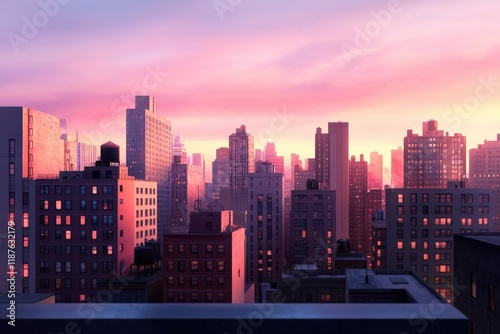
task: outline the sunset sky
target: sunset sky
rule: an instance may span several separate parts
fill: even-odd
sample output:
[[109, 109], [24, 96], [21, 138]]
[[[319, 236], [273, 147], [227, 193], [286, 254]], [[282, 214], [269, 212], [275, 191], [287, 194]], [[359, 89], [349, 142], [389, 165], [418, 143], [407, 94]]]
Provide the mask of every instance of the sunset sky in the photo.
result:
[[256, 148], [264, 148], [266, 141], [273, 141], [288, 165], [291, 152], [299, 153], [301, 158], [314, 157], [314, 135], [316, 127], [327, 128], [328, 121], [345, 121], [350, 123], [350, 154], [369, 156], [370, 151], [383, 152], [385, 165], [390, 167], [390, 149], [402, 144], [407, 128], [422, 134], [422, 122], [434, 118], [442, 130], [466, 134], [468, 149], [486, 140], [494, 140], [500, 129], [500, 1], [407, 0], [395, 1], [363, 0], [336, 1], [314, 0], [303, 1], [275, 0], [124, 1], [43, 0], [39, 1], [3, 1], [0, 7], [0, 106], [23, 105], [67, 119], [70, 132], [80, 131], [80, 137], [96, 145], [111, 140], [125, 148], [125, 109], [133, 106], [133, 96], [148, 94], [156, 97], [160, 113], [172, 122], [173, 132], [182, 136], [189, 153], [203, 152], [209, 166], [215, 155], [215, 148], [228, 145], [228, 136], [243, 123], [256, 138]]

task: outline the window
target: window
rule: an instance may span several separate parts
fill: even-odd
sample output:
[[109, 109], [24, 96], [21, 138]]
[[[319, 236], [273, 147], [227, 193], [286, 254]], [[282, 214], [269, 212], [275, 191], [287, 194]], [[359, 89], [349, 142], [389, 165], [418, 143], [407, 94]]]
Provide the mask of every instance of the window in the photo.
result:
[[490, 283], [489, 285], [488, 300], [488, 310], [493, 312], [495, 309], [494, 292], [494, 288], [493, 284]]
[[70, 186], [65, 186], [65, 194], [67, 195], [71, 195], [72, 193], [72, 187]]
[[65, 263], [65, 272], [67, 273], [71, 273], [71, 263], [72, 262], [68, 261], [66, 262]]
[[172, 276], [168, 276], [167, 279], [167, 284], [170, 285], [174, 285], [174, 277]]
[[398, 241], [397, 244], [397, 249], [403, 249], [403, 241]]
[[167, 254], [174, 254], [174, 245], [172, 244], [167, 244]]
[[80, 209], [86, 209], [86, 200], [80, 200]]
[[86, 187], [85, 185], [81, 185], [80, 188], [80, 195], [85, 195], [86, 193]]
[[15, 165], [14, 163], [10, 163], [9, 166], [9, 175], [15, 175]]
[[398, 193], [397, 196], [397, 203], [404, 203], [404, 195], [402, 193]]
[[470, 295], [472, 298], [476, 298], [477, 297], [477, 293], [476, 278], [471, 272], [470, 277], [470, 287], [469, 285], [470, 291]]
[[86, 255], [86, 245], [80, 245], [80, 255]]
[[49, 262], [47, 261], [40, 261], [40, 269], [39, 267], [40, 272], [48, 272], [49, 270]]
[[225, 296], [224, 292], [218, 292], [217, 295], [217, 302], [222, 302], [220, 303], [224, 302], [225, 298]]
[[29, 246], [29, 238], [30, 237], [27, 236], [23, 237], [23, 246], [24, 248], [28, 248]]
[[[80, 281], [80, 289], [85, 289], [86, 287], [86, 282], [85, 278], [81, 278]], [[80, 301], [85, 301], [85, 295], [80, 295]]]
[[403, 215], [404, 213], [404, 206], [397, 206], [397, 214], [399, 215]]
[[15, 155], [15, 139], [9, 139], [9, 155]]
[[49, 254], [49, 246], [47, 245], [40, 245], [40, 254]]
[[178, 285], [184, 286], [185, 284], [185, 277], [183, 276], [179, 276], [178, 279]]
[[185, 252], [185, 245], [183, 244], [179, 244], [178, 247], [178, 253], [180, 254], [184, 254]]
[[56, 230], [55, 233], [55, 239], [61, 239], [62, 235], [62, 231], [60, 230]]
[[206, 292], [206, 300], [204, 301], [209, 302], [213, 302], [213, 293], [211, 292]]
[[199, 262], [196, 260], [191, 260], [190, 263], [190, 270], [193, 271], [198, 271], [199, 267]]
[[190, 285], [193, 286], [198, 286], [199, 280], [198, 276], [191, 276], [190, 279]]
[[197, 244], [191, 244], [190, 247], [190, 254], [198, 254], [199, 252], [199, 245]]
[[65, 245], [65, 254], [67, 255], [71, 255], [72, 251], [72, 246], [70, 245]]
[[61, 271], [62, 266], [62, 262], [60, 261], [56, 261], [55, 264], [55, 271], [56, 273], [60, 273]]
[[179, 260], [178, 263], [178, 271], [183, 272], [185, 271], [185, 261], [183, 260]]
[[91, 190], [92, 190], [91, 192], [93, 195], [98, 194], [98, 187], [96, 186], [92, 186]]
[[40, 288], [48, 288], [49, 286], [49, 279], [47, 278], [40, 278], [39, 282], [40, 282], [39, 284]]
[[98, 262], [96, 261], [92, 261], [91, 264], [91, 270], [93, 273], [97, 273], [98, 271]]
[[70, 200], [65, 200], [65, 209], [67, 210], [71, 210], [72, 208], [72, 201]]
[[67, 240], [71, 240], [71, 230], [67, 230], [65, 233], [65, 239]]
[[205, 271], [208, 272], [214, 271], [213, 270], [213, 261], [209, 260], [210, 261], [206, 261]]
[[81, 261], [80, 264], [80, 271], [81, 273], [85, 273], [86, 271], [86, 263], [85, 261]]
[[217, 271], [220, 272], [224, 272], [225, 270], [225, 262], [220, 260], [221, 261], [217, 261]]
[[206, 254], [212, 254], [213, 252], [213, 245], [211, 244], [207, 244], [206, 247]]
[[56, 278], [55, 281], [55, 289], [61, 289], [62, 285], [62, 279], [60, 278]]
[[222, 286], [224, 286], [225, 282], [225, 278], [224, 276], [221, 276], [217, 277], [217, 285]]
[[167, 260], [167, 271], [174, 271], [174, 261], [172, 260]]
[[98, 210], [98, 201], [96, 200], [91, 200], [91, 209], [94, 210]]
[[92, 245], [91, 248], [91, 254], [93, 255], [97, 255], [97, 247], [96, 245]]
[[209, 276], [206, 276], [205, 279], [205, 285], [207, 286], [211, 286], [213, 283], [213, 277]]
[[224, 254], [225, 249], [224, 248], [224, 244], [219, 244], [217, 248], [217, 253], [220, 254]]

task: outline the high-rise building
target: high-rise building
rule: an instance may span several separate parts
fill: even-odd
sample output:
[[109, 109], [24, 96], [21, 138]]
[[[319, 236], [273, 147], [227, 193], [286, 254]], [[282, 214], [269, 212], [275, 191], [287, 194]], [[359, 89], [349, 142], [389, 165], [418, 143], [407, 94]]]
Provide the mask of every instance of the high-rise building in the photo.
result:
[[349, 162], [349, 231], [351, 250], [353, 251], [362, 252], [366, 257], [370, 252], [371, 243], [369, 242], [371, 235], [370, 220], [368, 220], [367, 207], [367, 185], [368, 165], [364, 158], [362, 153], [358, 162], [354, 155]]
[[316, 177], [320, 183], [326, 185], [328, 189], [336, 191], [336, 238], [348, 239], [349, 235], [349, 157], [348, 153], [349, 145], [349, 124], [346, 122], [330, 122], [328, 125], [328, 133], [324, 134], [321, 132], [321, 128], [317, 128], [315, 139], [315, 143]]
[[292, 269], [297, 265], [301, 265], [314, 264], [321, 273], [331, 272], [334, 268], [335, 254], [335, 209], [336, 195], [334, 190], [319, 190], [317, 180], [308, 180], [308, 189], [304, 190], [296, 190], [292, 191], [291, 200], [291, 214], [290, 231], [287, 237], [290, 238], [290, 254], [287, 263], [287, 268]]
[[202, 167], [195, 165], [187, 165], [181, 156], [174, 156], [174, 162], [172, 165], [172, 183], [171, 187], [172, 191], [171, 198], [171, 221], [170, 226], [173, 227], [184, 226], [189, 225], [189, 219], [191, 212], [201, 209], [204, 204], [200, 202], [205, 198], [205, 185]]
[[221, 147], [216, 150], [216, 159], [212, 163], [212, 181], [213, 193], [211, 207], [218, 210], [225, 210], [230, 207], [229, 194], [229, 148]]
[[479, 144], [478, 147], [469, 150], [469, 185], [473, 188], [488, 188], [492, 189], [493, 230], [500, 232], [500, 134], [497, 134], [497, 141], [489, 141], [485, 140], [483, 144]]
[[36, 208], [34, 230], [36, 237], [36, 249], [33, 251], [36, 265], [32, 270], [36, 273], [36, 293], [53, 293], [57, 302], [71, 303], [97, 300], [98, 281], [110, 275], [120, 276], [134, 261], [134, 247], [144, 245], [145, 239], [157, 239], [156, 200], [157, 189], [156, 182], [137, 180], [128, 175], [128, 168], [119, 164], [119, 146], [109, 142], [101, 146], [101, 160], [97, 161], [95, 167], [85, 167], [84, 171], [61, 172], [58, 178], [36, 180]]
[[158, 189], [157, 200], [158, 211], [157, 215], [158, 221], [158, 238], [160, 242], [170, 221], [170, 189], [172, 158], [172, 140], [171, 123], [162, 116], [157, 113], [156, 102], [155, 98], [148, 96], [135, 96], [135, 109], [127, 109], [126, 114], [126, 145], [127, 152], [126, 157], [130, 175], [138, 179], [157, 182]]
[[491, 230], [491, 189], [481, 189], [463, 188], [463, 182], [450, 182], [447, 188], [407, 189], [386, 189], [387, 227], [387, 268], [383, 269], [413, 270], [437, 290], [444, 297], [451, 301], [452, 295], [453, 275], [453, 234], [460, 233], [487, 232]]
[[299, 154], [291, 153], [291, 163], [290, 168], [291, 182], [291, 186], [292, 186], [291, 190], [295, 190], [294, 186], [295, 184], [295, 172], [296, 168], [294, 167], [298, 166], [298, 171], [302, 170], [303, 166], [302, 165], [302, 160], [300, 160]]
[[[283, 156], [279, 156], [278, 157], [276, 148], [275, 143], [267, 142], [265, 149], [265, 155], [264, 160], [272, 163], [274, 167], [276, 173], [283, 173], [284, 176], [284, 158]], [[259, 160], [254, 160], [257, 161]]]
[[173, 142], [172, 147], [172, 156], [181, 156], [183, 161], [184, 161], [189, 164], [189, 157], [187, 153], [187, 150], [179, 135], [176, 135]]
[[65, 155], [64, 160], [64, 171], [83, 171], [84, 167], [93, 165], [98, 158], [97, 152], [97, 147], [94, 145], [82, 142], [80, 142], [78, 136], [78, 131], [76, 134], [76, 138], [74, 139], [69, 138], [67, 134], [61, 136], [62, 139], [64, 139], [64, 151]]
[[229, 172], [230, 208], [234, 212], [236, 224], [244, 226], [244, 213], [247, 209], [247, 197], [248, 193], [247, 174], [254, 172], [254, 140], [253, 136], [247, 133], [245, 125], [241, 125], [241, 127], [236, 129], [236, 132], [229, 136]]
[[404, 139], [404, 188], [446, 188], [448, 181], [461, 181], [465, 179], [466, 175], [466, 137], [457, 133], [450, 137], [447, 131], [445, 135], [442, 130], [438, 130], [438, 125], [436, 120], [431, 120], [423, 123], [423, 132], [422, 136], [414, 134], [412, 130], [407, 130], [407, 135]]
[[248, 201], [247, 206], [249, 210], [247, 218], [247, 268], [248, 282], [254, 283], [256, 295], [260, 295], [259, 290], [260, 284], [265, 282], [270, 283], [276, 283], [281, 276], [284, 262], [283, 207], [283, 174], [274, 172], [274, 166], [270, 163], [261, 161], [256, 163], [256, 168], [255, 173], [248, 173], [247, 177], [248, 191]]
[[163, 302], [168, 303], [245, 303], [245, 229], [239, 226], [233, 226], [232, 211], [199, 211], [191, 213], [189, 234], [169, 234], [165, 235], [163, 251]]
[[314, 159], [306, 159], [310, 162], [307, 164], [309, 167], [303, 170], [297, 165], [295, 166], [294, 175], [294, 181], [293, 190], [306, 190], [307, 188], [307, 180], [310, 179], [314, 179], [316, 174], [314, 162]]
[[401, 146], [397, 146], [399, 148], [391, 150], [391, 188], [404, 188], [404, 151]]
[[470, 322], [471, 332], [478, 334], [500, 333], [500, 308], [498, 304], [500, 287], [500, 233], [473, 233], [475, 234], [454, 235], [454, 265], [455, 271], [454, 292], [454, 306], [465, 315], [466, 315]]
[[[0, 125], [0, 167], [3, 172], [0, 175], [0, 183], [2, 187], [0, 194], [0, 211], [6, 223], [12, 220], [17, 242], [16, 253], [16, 293], [35, 293], [35, 270], [36, 266], [35, 257], [31, 256], [37, 247], [36, 242], [39, 238], [35, 233], [35, 225], [39, 222], [35, 218], [35, 198], [34, 179], [58, 176], [59, 171], [64, 170], [64, 142], [61, 138], [60, 121], [57, 117], [26, 107], [0, 107], [2, 118]], [[9, 291], [6, 278], [9, 278], [5, 269], [2, 273], [0, 281], [0, 291], [5, 292]], [[0, 246], [7, 245], [7, 226], [0, 236]], [[0, 255], [3, 259], [7, 259], [7, 246], [1, 246]]]
[[383, 181], [383, 155], [375, 151], [370, 153], [370, 161], [368, 165], [368, 189], [383, 189], [384, 184]]
[[192, 163], [190, 163], [194, 166], [200, 167], [203, 171], [203, 176], [205, 179], [205, 162], [204, 157], [202, 153], [193, 153], [192, 158]]

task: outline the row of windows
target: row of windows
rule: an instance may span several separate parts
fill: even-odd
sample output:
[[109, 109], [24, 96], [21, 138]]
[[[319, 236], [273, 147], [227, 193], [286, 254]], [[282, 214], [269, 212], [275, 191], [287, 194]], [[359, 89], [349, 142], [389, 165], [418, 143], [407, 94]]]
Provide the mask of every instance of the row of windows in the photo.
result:
[[[102, 224], [107, 225], [114, 225], [114, 215], [99, 215], [101, 216], [96, 215], [88, 216], [82, 215], [80, 216], [74, 216], [74, 218], [79, 219], [79, 225], [85, 226], [88, 222], [92, 225], [98, 225], [100, 219]], [[47, 215], [39, 215], [39, 221], [40, 225], [47, 225], [52, 224], [59, 225], [63, 225], [70, 226], [72, 225], [73, 216], [68, 215], [64, 216], [60, 215], [51, 216]], [[120, 215], [120, 220], [123, 220], [123, 215]]]
[[[39, 261], [39, 273], [49, 273], [51, 270], [51, 263], [53, 266], [55, 273], [72, 273], [73, 270], [71, 261], [54, 261]], [[81, 261], [79, 269], [76, 269], [75, 272], [85, 273], [87, 272], [97, 273], [98, 271], [99, 265], [98, 261], [94, 261], [90, 262]], [[113, 269], [113, 261], [101, 261], [101, 272], [104, 273], [111, 272]], [[90, 264], [89, 268], [87, 268], [87, 264]]]
[[[446, 217], [442, 217], [438, 218], [434, 218], [434, 225], [436, 226], [449, 225], [453, 225], [452, 218]], [[473, 224], [473, 218], [461, 217], [461, 225], [469, 225], [469, 226]], [[488, 218], [484, 217], [480, 217], [482, 218], [477, 218], [477, 225], [488, 225]], [[421, 227], [429, 227], [429, 221], [428, 217], [423, 217], [421, 221]], [[404, 226], [405, 221], [403, 217], [397, 217], [396, 222], [397, 226], [400, 227]], [[417, 226], [417, 217], [410, 217], [410, 226], [415, 227]], [[411, 232], [411, 237], [416, 237], [416, 230], [412, 229]], [[423, 234], [426, 230], [422, 230]], [[401, 229], [397, 231], [402, 231]]]
[[[39, 278], [39, 288], [45, 289], [52, 288], [50, 283], [52, 280], [52, 287], [57, 290], [64, 289], [73, 289], [78, 286], [80, 290], [89, 289], [98, 289], [98, 278], [89, 278], [91, 279], [83, 278], [76, 279], [70, 278], [57, 278], [53, 279], [49, 278]], [[90, 282], [90, 284], [87, 283]], [[74, 285], [77, 284], [77, 286]]]
[[136, 187], [136, 194], [150, 194], [155, 195], [156, 193], [156, 189], [154, 188], [150, 188]]
[[[434, 203], [452, 203], [452, 198], [453, 198], [451, 193], [435, 193], [434, 196]], [[460, 194], [460, 203], [474, 203], [474, 194]], [[489, 194], [477, 194], [477, 202], [482, 203], [489, 203]], [[405, 193], [397, 193], [397, 203], [405, 203]], [[429, 203], [429, 193], [421, 193], [421, 199], [422, 203]], [[417, 193], [410, 193], [410, 203], [417, 203], [418, 198]]]
[[[190, 271], [195, 272], [200, 270], [200, 265], [202, 261], [196, 260], [185, 261], [183, 260], [177, 260], [177, 271], [182, 272], [186, 271], [186, 261], [189, 265]], [[204, 272], [212, 272], [216, 270], [219, 272], [225, 272], [225, 261], [223, 260], [214, 261], [210, 260], [205, 261]], [[167, 268], [165, 269], [168, 271], [175, 271], [175, 260], [167, 260], [166, 263]]]
[[[198, 244], [190, 244], [189, 247], [190, 254], [199, 254], [200, 252], [200, 245]], [[207, 254], [213, 254], [214, 252], [214, 245], [212, 244], [206, 244], [204, 248], [204, 253]], [[167, 250], [167, 254], [174, 254], [175, 248], [175, 244], [169, 243], [168, 242], [166, 246]], [[184, 244], [177, 244], [177, 254], [185, 254], [186, 245]], [[225, 252], [225, 245], [223, 244], [217, 244], [217, 254], [224, 254]]]
[[[434, 245], [434, 249], [452, 249], [452, 242], [450, 241], [435, 241]], [[405, 242], [401, 241], [397, 241], [396, 245], [398, 250], [400, 250], [404, 249]], [[413, 241], [409, 243], [410, 245], [410, 249], [416, 249], [417, 247], [417, 241]], [[423, 241], [423, 249], [428, 249], [429, 245], [427, 241]]]
[[[450, 261], [452, 257], [452, 253], [437, 253], [435, 254], [434, 255], [434, 260], [437, 261]], [[396, 255], [397, 260], [400, 261], [404, 260], [404, 253], [400, 252], [399, 251]], [[410, 253], [410, 260], [415, 261], [419, 258], [418, 257], [417, 253]], [[429, 259], [429, 254], [427, 253], [423, 253], [422, 256], [422, 260], [424, 261], [428, 261]]]
[[[172, 285], [185, 286], [186, 284], [186, 277], [182, 276], [178, 276], [176, 281], [175, 276], [168, 276], [167, 279], [167, 285]], [[198, 276], [190, 276], [189, 278], [188, 276], [190, 286], [199, 286], [200, 282], [200, 277]], [[220, 286], [224, 286], [226, 282], [225, 281], [226, 276], [219, 276], [215, 277], [217, 285]], [[205, 276], [205, 284], [206, 286], [210, 286], [214, 285], [214, 277], [212, 276]]]
[[[90, 245], [87, 247], [87, 245], [79, 245], [79, 255], [87, 255], [87, 249], [91, 255], [98, 255], [98, 251], [99, 245]], [[64, 254], [68, 255], [72, 254], [74, 246], [70, 245], [55, 245], [54, 248], [55, 255], [62, 255], [64, 250]], [[102, 254], [107, 255], [112, 255], [114, 251], [113, 245], [102, 245]], [[50, 252], [50, 245], [39, 245], [39, 254], [44, 255], [48, 255]], [[123, 251], [123, 244], [120, 244], [120, 252]]]
[[[64, 210], [72, 210], [73, 204], [73, 200], [54, 200], [53, 203], [55, 210], [62, 210], [64, 205]], [[92, 210], [99, 210], [98, 200], [79, 200], [79, 206], [81, 210], [86, 210], [88, 206]], [[106, 200], [102, 200], [101, 210], [105, 211], [114, 209], [114, 201], [110, 199]], [[39, 208], [42, 210], [50, 210], [50, 200], [39, 200]]]
[[[214, 302], [214, 301], [222, 303], [225, 301], [225, 292], [189, 292], [189, 300], [187, 300], [185, 292], [181, 291], [177, 292], [169, 291], [167, 293], [167, 302], [183, 302], [188, 301], [193, 302], [197, 302], [200, 300], [200, 296], [204, 293], [205, 298], [204, 302]], [[175, 297], [177, 294], [177, 300]]]
[[[79, 195], [86, 195], [88, 191], [90, 194], [95, 195], [99, 194], [99, 187], [102, 194], [113, 194], [115, 188], [111, 185], [104, 185], [100, 187], [96, 185], [89, 186], [83, 185], [77, 186], [79, 190]], [[50, 193], [51, 186], [47, 185], [39, 185], [39, 195], [49, 195]], [[52, 187], [55, 195], [59, 195], [63, 194], [63, 186], [57, 185]], [[64, 195], [72, 195], [73, 191], [73, 186], [69, 185], [64, 186]]]

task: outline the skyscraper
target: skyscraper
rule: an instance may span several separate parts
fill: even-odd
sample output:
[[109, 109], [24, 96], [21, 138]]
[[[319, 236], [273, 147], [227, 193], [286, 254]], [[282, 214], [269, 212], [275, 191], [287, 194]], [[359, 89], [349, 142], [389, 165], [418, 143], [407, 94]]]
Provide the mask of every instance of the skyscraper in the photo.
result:
[[349, 162], [349, 234], [351, 242], [351, 250], [361, 252], [367, 256], [370, 251], [370, 241], [371, 231], [369, 227], [370, 222], [367, 218], [367, 163], [364, 159], [364, 157], [361, 153], [359, 162], [357, 161], [354, 155]]
[[[35, 252], [37, 237], [35, 233], [34, 225], [38, 222], [35, 218], [35, 190], [34, 179], [57, 176], [59, 172], [64, 169], [64, 142], [61, 138], [60, 121], [57, 117], [26, 107], [0, 107], [0, 113], [2, 117], [0, 124], [0, 167], [3, 172], [0, 175], [0, 183], [3, 189], [0, 193], [0, 211], [4, 218], [15, 223], [15, 236], [17, 241], [16, 254], [16, 292], [31, 293], [35, 292], [35, 271], [36, 265], [34, 256], [29, 256]], [[2, 259], [7, 259], [7, 226], [0, 236], [0, 255]], [[8, 291], [6, 269], [0, 277], [0, 291], [4, 292]]]
[[478, 147], [469, 150], [469, 185], [473, 188], [488, 188], [492, 189], [492, 207], [493, 231], [500, 232], [500, 134], [497, 134], [497, 141], [489, 141], [485, 140], [483, 144], [479, 144]]
[[170, 226], [185, 226], [189, 224], [189, 219], [191, 212], [202, 209], [200, 208], [203, 203], [199, 202], [205, 198], [205, 185], [202, 167], [195, 165], [187, 165], [181, 156], [174, 156], [174, 162], [172, 165], [172, 177], [171, 214], [171, 221]]
[[292, 153], [291, 154], [291, 163], [290, 167], [291, 183], [291, 190], [294, 190], [295, 184], [295, 166], [296, 166], [300, 167], [298, 168], [299, 172], [303, 168], [302, 163], [298, 154]]
[[126, 114], [126, 140], [127, 152], [126, 157], [130, 175], [140, 179], [151, 181], [156, 181], [158, 185], [158, 192], [157, 196], [158, 206], [158, 233], [159, 241], [161, 241], [166, 228], [170, 220], [170, 188], [169, 184], [171, 176], [172, 154], [172, 140], [171, 123], [162, 116], [157, 113], [156, 102], [155, 98], [148, 96], [135, 96], [135, 109], [127, 109]]
[[242, 213], [247, 210], [247, 192], [248, 188], [246, 174], [254, 172], [254, 140], [253, 136], [247, 133], [245, 125], [241, 125], [241, 127], [236, 129], [236, 132], [229, 136], [229, 163], [230, 167], [229, 172], [230, 180], [229, 178], [230, 201], [231, 209], [234, 213], [236, 223], [239, 224], [243, 223], [242, 219], [243, 219]]
[[213, 192], [212, 201], [211, 205], [213, 209], [220, 210], [225, 210], [230, 207], [229, 194], [229, 148], [225, 147], [220, 148], [216, 149], [216, 159], [212, 163], [212, 180]]
[[349, 123], [345, 122], [330, 122], [328, 125], [328, 133], [324, 134], [321, 132], [321, 128], [317, 128], [315, 140], [316, 177], [321, 184], [325, 185], [328, 189], [336, 191], [336, 237], [344, 239], [349, 238], [349, 157], [348, 153], [349, 145]]
[[399, 148], [391, 150], [391, 188], [404, 188], [404, 151], [401, 146], [397, 146]]
[[423, 132], [422, 136], [414, 134], [412, 130], [407, 130], [407, 135], [404, 139], [404, 188], [445, 188], [447, 185], [447, 181], [459, 181], [464, 180], [466, 173], [466, 137], [457, 133], [450, 137], [447, 131], [445, 135], [442, 130], [438, 130], [438, 125], [436, 120], [431, 120], [427, 122], [423, 122]]
[[370, 160], [368, 166], [368, 189], [383, 189], [383, 155], [375, 151], [370, 153]]
[[255, 173], [248, 173], [247, 177], [248, 191], [248, 199], [247, 206], [249, 210], [247, 220], [247, 263], [248, 281], [254, 283], [256, 295], [259, 293], [259, 284], [264, 282], [275, 283], [281, 278], [284, 263], [283, 206], [283, 173], [274, 173], [274, 166], [270, 163], [261, 161], [256, 163], [256, 169]]

